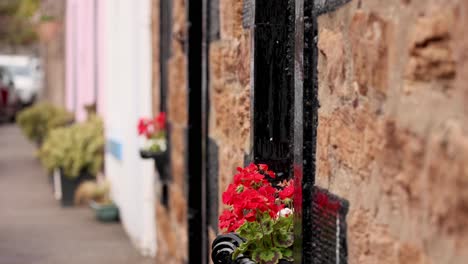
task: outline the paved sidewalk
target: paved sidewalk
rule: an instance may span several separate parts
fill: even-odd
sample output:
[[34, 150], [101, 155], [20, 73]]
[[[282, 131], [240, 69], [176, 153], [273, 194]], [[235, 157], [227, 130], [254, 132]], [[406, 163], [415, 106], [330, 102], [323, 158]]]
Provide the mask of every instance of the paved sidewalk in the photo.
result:
[[0, 264], [144, 264], [155, 263], [154, 259], [142, 258], [131, 244], [120, 224], [105, 224], [97, 222], [94, 218], [93, 212], [87, 208], [61, 208], [58, 201], [54, 200], [46, 174], [35, 157], [35, 149], [32, 144], [28, 143], [16, 126], [0, 124]]

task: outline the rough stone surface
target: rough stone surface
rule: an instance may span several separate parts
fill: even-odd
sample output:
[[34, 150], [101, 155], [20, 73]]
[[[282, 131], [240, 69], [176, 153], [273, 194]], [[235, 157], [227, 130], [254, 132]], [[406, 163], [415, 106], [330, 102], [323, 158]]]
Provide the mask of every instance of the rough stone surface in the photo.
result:
[[381, 15], [371, 12], [356, 11], [351, 20], [349, 32], [351, 48], [353, 68], [354, 72], [354, 79], [358, 85], [359, 94], [366, 96], [370, 89], [385, 95], [388, 85], [388, 75], [385, 73], [388, 71], [389, 55], [388, 46], [390, 41], [389, 36], [390, 35], [389, 24]]
[[[250, 124], [250, 65], [251, 61], [250, 47], [251, 39], [250, 32], [242, 28], [242, 1], [229, 0], [220, 2], [220, 40], [210, 44], [210, 98], [211, 102], [210, 121], [210, 135], [216, 142], [219, 147], [219, 201], [221, 201], [221, 195], [231, 181], [237, 167], [243, 166], [245, 154], [249, 152]], [[223, 210], [222, 203], [219, 203], [219, 211]]]
[[317, 157], [318, 163], [317, 184], [349, 200], [351, 205], [348, 221], [348, 244], [351, 263], [464, 263], [468, 261], [467, 247], [468, 203], [466, 192], [468, 177], [467, 157], [468, 145], [468, 121], [466, 117], [466, 84], [468, 39], [461, 28], [467, 23], [468, 7], [465, 1], [373, 1], [354, 1], [343, 9], [320, 18], [319, 47], [319, 97], [320, 101]]
[[413, 26], [411, 35], [410, 46], [410, 59], [407, 66], [407, 78], [414, 81], [429, 81], [435, 79], [450, 79], [454, 77], [455, 73], [455, 62], [453, 57], [453, 53], [450, 41], [454, 32], [450, 32], [454, 25], [454, 10], [441, 9], [426, 15], [421, 15]]
[[[187, 259], [187, 210], [185, 170], [186, 144], [187, 110], [187, 79], [186, 70], [187, 60], [184, 49], [187, 31], [186, 26], [185, 6], [185, 1], [181, 0], [172, 1], [172, 37], [171, 57], [168, 63], [169, 72], [167, 105], [168, 107], [168, 120], [170, 124], [171, 172], [172, 180], [169, 185], [169, 205], [167, 209], [158, 200], [156, 204], [156, 226], [158, 246], [156, 256], [156, 263], [171, 263], [178, 264], [185, 263]], [[153, 86], [153, 100], [157, 101], [153, 105], [159, 105], [159, 81], [156, 79]], [[159, 15], [158, 10], [159, 7], [154, 7], [153, 19]], [[159, 64], [159, 60], [155, 61], [158, 57], [153, 57], [153, 64]], [[159, 28], [159, 21], [155, 21], [153, 27]], [[153, 49], [159, 50], [159, 45], [153, 45]], [[156, 73], [155, 78], [159, 78], [159, 73]], [[158, 1], [153, 1], [154, 6]]]

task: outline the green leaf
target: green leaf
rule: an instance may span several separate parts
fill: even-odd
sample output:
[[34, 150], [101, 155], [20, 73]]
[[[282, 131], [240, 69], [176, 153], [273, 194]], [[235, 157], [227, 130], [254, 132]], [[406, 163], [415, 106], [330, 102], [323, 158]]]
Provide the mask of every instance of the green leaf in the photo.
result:
[[293, 260], [293, 250], [290, 248], [283, 248], [282, 250], [281, 248], [282, 258], [286, 260], [291, 261]]
[[241, 237], [242, 237], [247, 240], [250, 240], [261, 239], [263, 236], [262, 230], [260, 224], [257, 222], [245, 222], [237, 231]]
[[294, 234], [292, 233], [283, 234], [279, 233], [275, 233], [277, 234], [274, 234], [273, 239], [275, 246], [280, 247], [287, 248], [292, 246], [294, 242]]
[[282, 257], [281, 251], [276, 248], [271, 248], [267, 250], [257, 251], [256, 250], [253, 254], [253, 258], [257, 263], [262, 264], [277, 264]]

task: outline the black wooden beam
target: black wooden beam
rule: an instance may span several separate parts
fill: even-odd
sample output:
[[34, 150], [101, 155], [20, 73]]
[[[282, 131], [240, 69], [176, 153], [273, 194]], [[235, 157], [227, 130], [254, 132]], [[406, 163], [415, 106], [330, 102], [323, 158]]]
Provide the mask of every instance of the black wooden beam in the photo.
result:
[[202, 170], [203, 154], [202, 133], [203, 129], [202, 104], [202, 95], [203, 61], [202, 56], [203, 52], [202, 41], [203, 27], [202, 16], [203, 10], [202, 6], [199, 2], [187, 1], [188, 34], [187, 38], [188, 42], [186, 49], [188, 60], [187, 64], [188, 104], [187, 151], [187, 155], [188, 195], [188, 256], [190, 264], [195, 264], [206, 263], [205, 255], [207, 251], [206, 242], [206, 226], [203, 215], [204, 205], [204, 188], [205, 183]]
[[297, 70], [301, 72], [300, 80], [296, 79], [296, 93], [300, 93], [302, 96], [297, 96], [296, 105], [296, 125], [295, 132], [297, 136], [296, 140], [303, 144], [295, 144], [296, 152], [295, 166], [298, 168], [295, 172], [296, 182], [296, 186], [303, 189], [296, 198], [296, 205], [301, 213], [296, 216], [296, 238], [300, 247], [296, 247], [296, 263], [312, 263], [312, 259], [316, 252], [312, 252], [313, 235], [311, 226], [313, 213], [312, 208], [313, 188], [315, 183], [316, 161], [316, 149], [319, 101], [318, 100], [318, 83], [317, 74], [318, 50], [317, 46], [318, 28], [316, 16], [313, 15], [314, 9], [314, 1], [306, 1], [298, 0], [297, 6], [296, 25], [296, 59], [301, 61]]
[[172, 0], [160, 0], [159, 12], [159, 33], [160, 37], [159, 42], [159, 59], [160, 81], [160, 112], [167, 112], [167, 104], [168, 82], [168, 61], [171, 56], [172, 32]]
[[[169, 88], [169, 71], [168, 62], [171, 56], [172, 30], [172, 0], [160, 0], [159, 5], [159, 80], [159, 86], [160, 100], [159, 111], [167, 113], [167, 103], [168, 99], [167, 96]], [[169, 186], [171, 179], [171, 137], [171, 125], [167, 119], [166, 121], [166, 134], [167, 150], [165, 154], [168, 161], [166, 164], [161, 164], [158, 166], [164, 166], [163, 172], [165, 173], [163, 178], [161, 174], [161, 184], [162, 187], [160, 200], [163, 205], [168, 208], [170, 198], [169, 195]]]
[[251, 6], [255, 11], [247, 11], [255, 14], [253, 33], [253, 50], [252, 99], [252, 120], [252, 153], [254, 162], [268, 164], [272, 170], [276, 171], [280, 179], [291, 177], [291, 172], [293, 155], [292, 150], [292, 133], [294, 89], [294, 0], [255, 0], [255, 6]]

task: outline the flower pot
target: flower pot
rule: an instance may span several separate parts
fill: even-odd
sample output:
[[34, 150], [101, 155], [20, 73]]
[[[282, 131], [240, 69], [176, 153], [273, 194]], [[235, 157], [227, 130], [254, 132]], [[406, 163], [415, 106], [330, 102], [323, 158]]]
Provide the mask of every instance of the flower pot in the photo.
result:
[[71, 178], [64, 175], [63, 170], [60, 170], [60, 176], [61, 196], [61, 200], [62, 206], [66, 207], [73, 206], [74, 204], [74, 199], [76, 190], [80, 184], [84, 181], [89, 180], [93, 180], [94, 178], [93, 176], [86, 172], [81, 172], [79, 176], [75, 178]]
[[156, 168], [160, 176], [161, 181], [165, 181], [169, 178], [167, 178], [168, 174], [166, 172], [166, 168], [168, 161], [167, 152], [163, 151], [164, 152], [154, 152], [146, 150], [140, 150], [140, 156], [144, 159], [153, 159], [155, 162]]
[[94, 201], [90, 201], [90, 207], [95, 210], [96, 217], [99, 221], [104, 222], [114, 222], [119, 220], [119, 212], [118, 207], [114, 204], [113, 203], [109, 204], [100, 204]]
[[37, 30], [38, 35], [41, 41], [45, 42], [49, 42], [55, 38], [59, 31], [61, 26], [60, 22], [56, 21], [44, 21], [39, 24]]
[[142, 149], [141, 151], [140, 149], [140, 157], [144, 159], [155, 159], [162, 160], [164, 157], [166, 152], [156, 152]]

